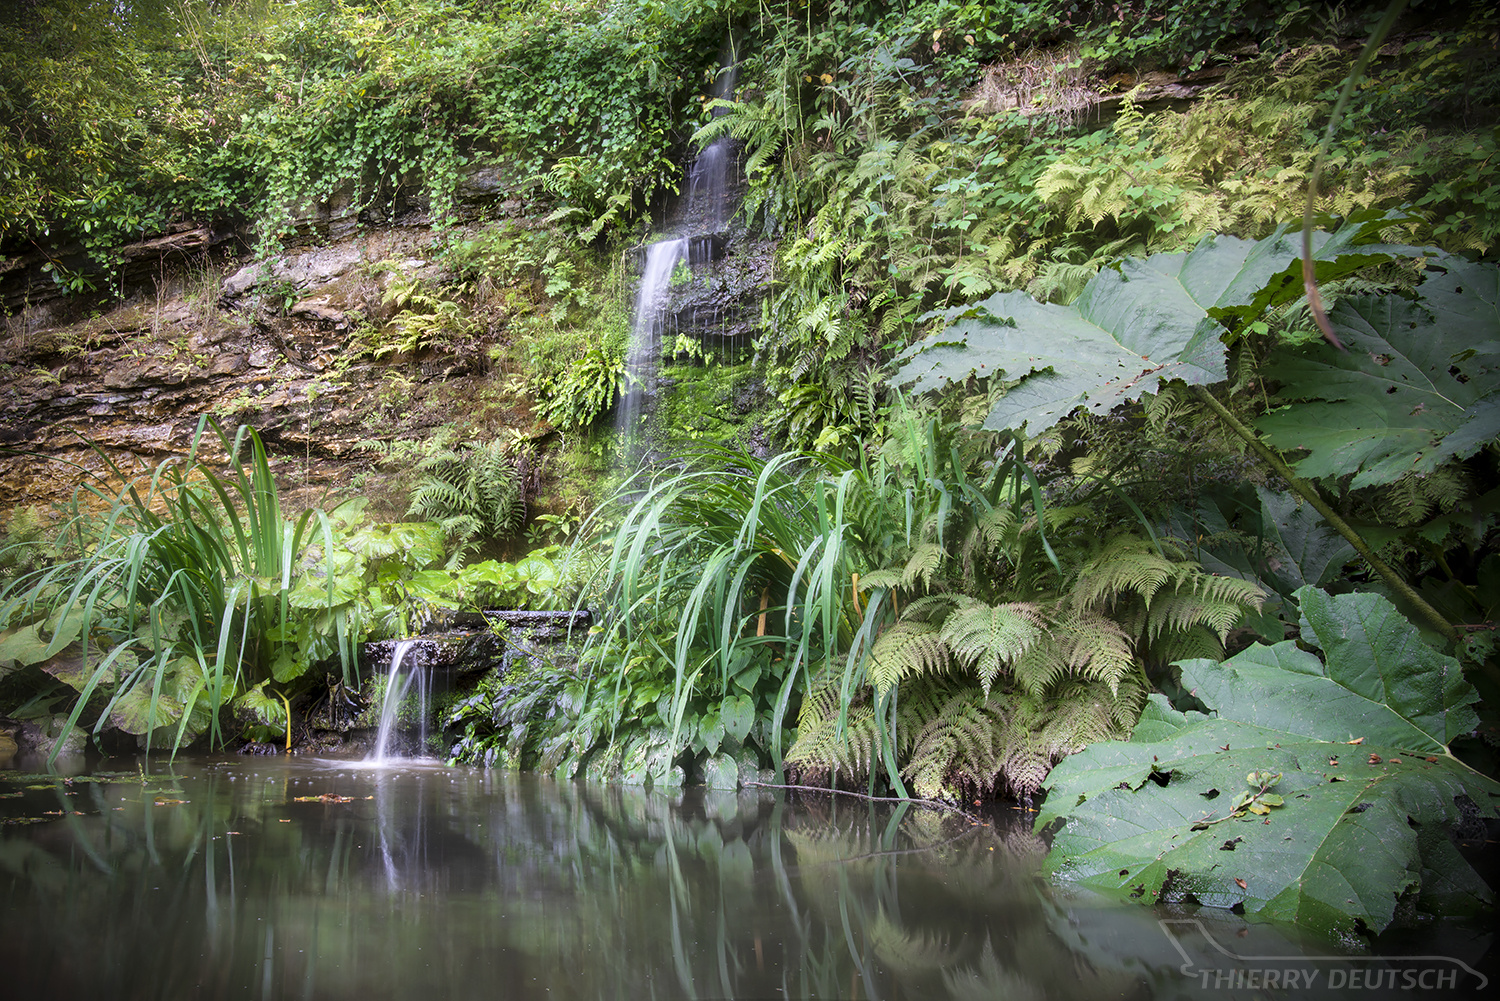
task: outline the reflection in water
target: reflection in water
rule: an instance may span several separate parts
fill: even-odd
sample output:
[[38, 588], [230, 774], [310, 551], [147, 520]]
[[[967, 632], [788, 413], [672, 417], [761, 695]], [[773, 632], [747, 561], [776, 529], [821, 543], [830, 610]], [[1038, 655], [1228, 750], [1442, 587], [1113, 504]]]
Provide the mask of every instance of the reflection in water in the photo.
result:
[[[560, 785], [540, 777], [432, 766], [361, 768], [350, 762], [236, 760], [154, 767], [145, 781], [134, 772], [100, 780], [0, 782], [0, 899], [7, 921], [0, 948], [8, 996], [146, 998], [775, 998], [962, 999], [1224, 997], [1178, 972], [1181, 960], [1149, 909], [1109, 907], [1053, 894], [1032, 876], [1044, 848], [1025, 826], [974, 826], [955, 816], [850, 801], [789, 804], [767, 793], [690, 792], [673, 798], [628, 788]], [[1262, 955], [1297, 947], [1221, 912], [1199, 912], [1218, 934]]]

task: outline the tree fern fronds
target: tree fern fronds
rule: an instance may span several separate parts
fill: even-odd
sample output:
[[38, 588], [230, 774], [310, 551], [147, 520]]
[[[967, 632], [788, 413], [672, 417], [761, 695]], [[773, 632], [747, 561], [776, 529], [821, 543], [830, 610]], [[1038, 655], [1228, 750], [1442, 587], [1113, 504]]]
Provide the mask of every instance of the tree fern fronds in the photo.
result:
[[929, 723], [941, 716], [953, 686], [952, 679], [936, 675], [929, 674], [914, 677], [901, 688], [898, 702], [896, 743], [898, 752], [908, 758], [915, 747], [918, 736]]
[[997, 720], [996, 751], [1000, 776], [1005, 789], [1012, 795], [1026, 800], [1038, 792], [1049, 770], [1056, 762], [1096, 741], [1122, 738], [1129, 733], [1144, 703], [1144, 689], [1131, 678], [1114, 688], [1100, 683], [1076, 681], [1067, 683], [1042, 698], [1020, 691], [998, 694], [989, 701]]
[[990, 606], [974, 598], [964, 597], [942, 625], [941, 640], [958, 662], [976, 671], [983, 692], [987, 696], [996, 676], [1022, 656], [1045, 635], [1046, 621], [1039, 607], [1033, 603], [1019, 602]]
[[1472, 495], [1473, 489], [1470, 477], [1462, 465], [1445, 464], [1427, 474], [1409, 473], [1386, 488], [1381, 508], [1399, 526], [1413, 525], [1425, 522], [1438, 512], [1449, 512], [1465, 498]]
[[939, 673], [949, 666], [940, 625], [915, 620], [910, 617], [904, 617], [880, 635], [871, 648], [868, 678], [878, 693], [883, 693], [891, 686], [914, 674]]
[[987, 557], [1014, 546], [1019, 534], [1020, 522], [1013, 509], [1006, 505], [998, 504], [976, 515], [970, 536], [964, 547], [965, 554], [977, 550]]
[[902, 586], [905, 576], [904, 569], [883, 569], [866, 573], [860, 577], [860, 591], [866, 591], [876, 589], [891, 589]]
[[1053, 261], [1041, 267], [1036, 276], [1028, 283], [1026, 290], [1034, 298], [1041, 302], [1069, 304], [1076, 300], [1090, 280], [1099, 272], [1099, 266], [1092, 261], [1080, 265], [1063, 261]]
[[800, 721], [797, 740], [786, 754], [785, 765], [796, 767], [803, 772], [842, 775], [854, 782], [867, 774], [875, 760], [877, 741], [877, 728], [872, 707], [865, 705], [850, 710], [846, 718], [842, 737], [838, 732], [838, 714]]
[[1199, 406], [1188, 393], [1184, 384], [1177, 382], [1165, 384], [1157, 394], [1146, 394], [1142, 401], [1143, 412], [1147, 425], [1154, 433], [1164, 435], [1176, 433], [1179, 426], [1186, 424], [1197, 412]]
[[932, 576], [947, 558], [947, 551], [945, 547], [935, 542], [923, 542], [914, 547], [903, 570], [902, 585], [909, 588], [914, 587], [919, 577], [925, 586], [931, 586]]

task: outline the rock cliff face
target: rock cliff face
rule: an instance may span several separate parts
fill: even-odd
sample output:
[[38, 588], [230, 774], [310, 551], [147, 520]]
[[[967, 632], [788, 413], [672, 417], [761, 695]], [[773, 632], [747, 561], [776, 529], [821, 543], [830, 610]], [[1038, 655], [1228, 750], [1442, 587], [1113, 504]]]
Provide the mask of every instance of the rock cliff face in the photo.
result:
[[425, 380], [418, 358], [382, 362], [351, 360], [351, 310], [376, 318], [381, 310], [379, 283], [361, 270], [361, 264], [421, 240], [421, 231], [393, 231], [284, 255], [272, 262], [235, 268], [220, 282], [214, 261], [163, 266], [162, 279], [154, 291], [68, 324], [30, 329], [15, 323], [0, 352], [6, 378], [0, 390], [0, 444], [23, 453], [0, 459], [0, 505], [13, 506], [47, 503], [77, 480], [77, 470], [44, 459], [65, 459], [98, 473], [104, 462], [85, 443], [92, 442], [111, 456], [155, 461], [186, 450], [202, 414], [213, 415], [226, 425], [253, 423], [282, 457], [300, 453], [304, 485], [336, 485], [356, 442], [421, 423], [425, 415], [412, 415], [416, 383]]
[[[377, 218], [364, 218], [338, 197], [303, 212], [295, 222], [304, 244], [264, 261], [253, 258], [246, 233], [189, 225], [118, 250], [115, 273], [91, 277], [112, 291], [70, 295], [54, 276], [60, 266], [76, 273], [88, 266], [80, 248], [70, 247], [0, 259], [0, 295], [5, 323], [0, 362], [0, 509], [64, 500], [88, 473], [104, 473], [109, 458], [127, 469], [142, 468], [186, 451], [204, 414], [228, 427], [247, 422], [262, 432], [286, 488], [325, 501], [371, 467], [357, 443], [421, 436], [424, 430], [457, 419], [475, 434], [495, 434], [507, 426], [538, 434], [525, 407], [504, 399], [485, 380], [485, 341], [503, 335], [503, 315], [476, 316], [477, 334], [462, 350], [377, 351], [370, 337], [396, 310], [381, 300], [393, 269], [404, 277], [441, 282], [443, 270], [430, 259], [434, 240], [423, 205], [409, 205]], [[507, 185], [494, 171], [477, 170], [462, 187], [459, 209], [469, 216], [525, 218], [530, 206], [509, 197]]]
[[[289, 500], [330, 504], [355, 487], [380, 504], [380, 490], [371, 488], [371, 443], [423, 438], [439, 425], [454, 424], [464, 437], [487, 438], [515, 432], [539, 442], [550, 434], [511, 381], [490, 378], [488, 349], [509, 339], [507, 308], [497, 301], [475, 307], [461, 343], [446, 341], [403, 349], [388, 324], [398, 310], [386, 294], [394, 280], [439, 286], [449, 279], [435, 252], [440, 243], [421, 204], [398, 203], [382, 212], [356, 212], [346, 197], [307, 207], [293, 220], [301, 243], [265, 260], [254, 257], [248, 233], [189, 223], [118, 250], [116, 271], [83, 276], [111, 291], [69, 295], [56, 274], [79, 274], [89, 265], [77, 246], [0, 259], [0, 293], [5, 325], [0, 345], [0, 512], [65, 500], [87, 474], [103, 474], [110, 462], [140, 472], [171, 456], [185, 454], [205, 414], [229, 428], [245, 422], [261, 431]], [[674, 326], [713, 353], [748, 345], [760, 320], [759, 295], [769, 279], [772, 246], [735, 238], [673, 301]], [[539, 209], [512, 196], [513, 187], [494, 169], [478, 169], [460, 187], [459, 228], [480, 228], [480, 218], [527, 227], [541, 226]]]

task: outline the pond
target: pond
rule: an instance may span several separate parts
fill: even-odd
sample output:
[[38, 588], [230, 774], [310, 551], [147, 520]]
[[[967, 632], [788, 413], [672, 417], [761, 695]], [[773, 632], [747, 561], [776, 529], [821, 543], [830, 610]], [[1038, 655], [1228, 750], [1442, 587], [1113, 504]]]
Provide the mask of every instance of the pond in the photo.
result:
[[373, 769], [354, 761], [223, 757], [187, 761], [106, 761], [107, 770], [62, 779], [0, 772], [0, 963], [8, 998], [323, 999], [440, 998], [533, 999], [797, 998], [958, 999], [1403, 996], [1478, 997], [1497, 976], [1487, 929], [1448, 921], [1381, 941], [1381, 951], [1414, 959], [1330, 955], [1329, 947], [1220, 911], [1123, 906], [1048, 886], [1034, 876], [1046, 845], [1030, 832], [1029, 814], [1011, 807], [976, 818], [885, 803], [774, 791], [650, 793], [636, 788], [562, 783], [538, 776], [410, 762]]

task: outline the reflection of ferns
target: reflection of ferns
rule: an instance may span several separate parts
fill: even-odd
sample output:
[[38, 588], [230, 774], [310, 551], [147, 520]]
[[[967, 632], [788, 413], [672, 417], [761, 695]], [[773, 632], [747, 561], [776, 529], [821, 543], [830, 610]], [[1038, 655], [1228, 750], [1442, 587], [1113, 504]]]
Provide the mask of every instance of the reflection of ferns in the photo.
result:
[[903, 977], [916, 973], [923, 973], [941, 970], [952, 965], [958, 955], [944, 936], [908, 930], [892, 920], [883, 906], [877, 912], [867, 931], [872, 948], [882, 964]]
[[977, 967], [965, 967], [961, 969], [946, 969], [942, 972], [944, 984], [950, 997], [957, 1001], [990, 1001], [997, 998], [1004, 998], [1008, 1001], [1038, 1001], [1048, 996], [1045, 989], [1018, 973], [1006, 968], [997, 957], [990, 939], [986, 938], [984, 948]]
[[411, 495], [408, 514], [422, 519], [437, 521], [449, 535], [469, 544], [483, 534], [499, 540], [519, 530], [525, 519], [527, 496], [526, 454], [511, 456], [501, 441], [487, 443], [467, 442], [457, 449], [442, 449], [424, 458], [417, 466], [423, 477]]

